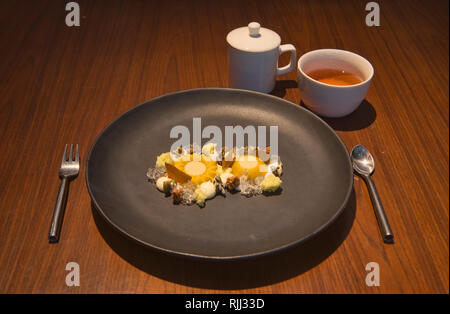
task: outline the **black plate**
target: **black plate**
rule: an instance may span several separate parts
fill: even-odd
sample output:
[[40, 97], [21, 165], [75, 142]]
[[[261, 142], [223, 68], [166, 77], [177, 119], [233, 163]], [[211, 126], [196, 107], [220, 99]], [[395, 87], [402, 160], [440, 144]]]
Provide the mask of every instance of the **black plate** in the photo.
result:
[[[146, 246], [174, 254], [211, 259], [233, 259], [268, 254], [304, 241], [318, 233], [335, 220], [344, 208], [351, 193], [353, 178], [351, 165], [346, 147], [334, 131], [317, 116], [299, 106], [274, 96], [248, 91], [228, 89], [195, 89], [165, 95], [151, 100], [133, 108], [111, 123], [98, 137], [89, 154], [86, 170], [87, 186], [95, 209], [113, 226], [122, 233]], [[223, 130], [226, 125], [278, 126], [279, 140], [279, 152], [283, 162], [282, 192], [278, 195], [247, 198], [237, 193], [207, 201], [206, 207], [175, 205], [146, 180], [146, 169], [154, 166], [157, 154], [168, 151], [175, 140], [169, 138], [170, 129], [176, 125], [185, 125], [192, 131], [193, 117], [201, 117], [202, 126], [217, 125]]]

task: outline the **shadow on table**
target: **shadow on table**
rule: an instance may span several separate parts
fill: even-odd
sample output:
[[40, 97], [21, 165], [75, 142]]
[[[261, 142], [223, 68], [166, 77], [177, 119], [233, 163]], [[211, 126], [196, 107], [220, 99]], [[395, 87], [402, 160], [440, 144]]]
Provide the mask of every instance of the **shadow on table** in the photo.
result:
[[297, 82], [294, 80], [277, 80], [274, 88], [272, 92], [269, 94], [282, 98], [286, 95], [286, 90], [292, 88], [297, 88]]
[[[331, 118], [321, 117], [324, 121], [328, 123], [334, 130], [339, 131], [351, 131], [363, 129], [371, 125], [376, 119], [376, 111], [374, 107], [367, 100], [363, 100], [363, 101], [360, 105], [354, 112], [347, 116], [339, 118]], [[301, 100], [300, 105], [306, 108], [305, 104]]]
[[206, 261], [176, 256], [158, 252], [144, 247], [120, 234], [103, 219], [92, 206], [92, 211], [96, 225], [104, 239], [117, 254], [134, 266], [152, 275], [171, 282], [197, 288], [226, 290], [247, 289], [263, 286], [283, 281], [303, 273], [319, 264], [332, 254], [341, 244], [345, 239], [350, 231], [355, 217], [356, 207], [355, 194], [353, 189], [348, 204], [339, 217], [327, 228], [317, 236], [304, 243], [271, 255], [234, 261]]

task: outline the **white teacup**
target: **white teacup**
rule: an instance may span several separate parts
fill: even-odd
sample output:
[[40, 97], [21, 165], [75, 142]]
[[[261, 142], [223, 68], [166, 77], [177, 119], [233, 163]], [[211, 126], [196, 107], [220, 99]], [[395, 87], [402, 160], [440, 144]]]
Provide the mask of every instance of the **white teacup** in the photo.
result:
[[[280, 45], [281, 39], [279, 35], [273, 31], [262, 27], [257, 22], [252, 22], [246, 27], [238, 28], [232, 31], [227, 35], [228, 51], [229, 86], [233, 88], [245, 89], [268, 93], [274, 89], [277, 76], [287, 73], [295, 69], [296, 59], [296, 51], [294, 46], [290, 44]], [[278, 68], [278, 59], [280, 54], [291, 51], [290, 63], [284, 67]]]
[[[298, 86], [301, 92], [302, 102], [312, 111], [324, 117], [340, 117], [345, 116], [353, 112], [361, 103], [365, 97], [369, 88], [374, 72], [372, 65], [364, 58], [354, 53], [348, 51], [335, 49], [319, 49], [307, 53], [301, 56], [298, 62], [297, 75], [298, 73]], [[342, 70], [348, 73], [352, 73], [360, 77], [363, 81], [360, 83], [352, 85], [340, 86], [327, 84], [317, 81], [306, 74], [318, 69], [333, 69]]]

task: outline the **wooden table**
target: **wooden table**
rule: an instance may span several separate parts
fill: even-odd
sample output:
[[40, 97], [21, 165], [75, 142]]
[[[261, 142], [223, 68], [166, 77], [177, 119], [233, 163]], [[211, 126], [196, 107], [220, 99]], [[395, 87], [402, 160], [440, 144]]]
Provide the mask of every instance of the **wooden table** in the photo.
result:
[[[79, 28], [65, 26], [65, 1], [0, 1], [0, 293], [215, 293], [220, 292], [265, 293], [449, 293], [449, 40], [448, 1], [380, 1], [380, 26], [368, 27], [365, 23], [367, 1], [98, 1], [79, 0], [81, 19]], [[247, 25], [249, 21], [256, 21], [280, 34], [283, 43], [292, 43], [300, 54], [319, 48], [340, 48], [355, 52], [367, 58], [375, 67], [375, 76], [365, 102], [347, 118], [325, 120], [338, 132], [348, 149], [361, 142], [375, 155], [377, 170], [373, 176], [396, 236], [395, 245], [382, 244], [367, 188], [363, 181], [356, 176], [352, 197], [343, 215], [319, 237], [296, 248], [270, 257], [233, 263], [201, 262], [171, 257], [139, 248], [112, 231], [93, 213], [85, 182], [84, 167], [88, 151], [101, 130], [121, 113], [144, 101], [169, 92], [200, 87], [227, 87], [226, 34], [234, 28]], [[60, 242], [54, 246], [48, 243], [47, 234], [60, 182], [57, 175], [65, 143], [79, 143], [82, 159], [82, 173], [72, 182]], [[301, 105], [302, 96], [296, 86], [296, 72], [281, 77], [273, 94]], [[80, 265], [80, 286], [66, 286], [66, 265], [71, 261]], [[378, 262], [380, 270], [380, 286], [366, 286], [366, 266], [369, 262]], [[280, 63], [287, 63], [289, 56], [283, 56]]]

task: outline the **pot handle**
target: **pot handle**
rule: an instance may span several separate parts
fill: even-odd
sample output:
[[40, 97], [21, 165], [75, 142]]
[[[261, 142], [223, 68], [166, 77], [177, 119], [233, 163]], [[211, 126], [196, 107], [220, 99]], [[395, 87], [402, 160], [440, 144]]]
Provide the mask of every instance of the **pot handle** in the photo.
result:
[[289, 64], [283, 67], [279, 68], [277, 68], [277, 76], [285, 74], [290, 72], [294, 69], [296, 62], [296, 51], [295, 47], [291, 44], [285, 44], [279, 46], [279, 55], [280, 55], [286, 52], [291, 52], [290, 60]]

